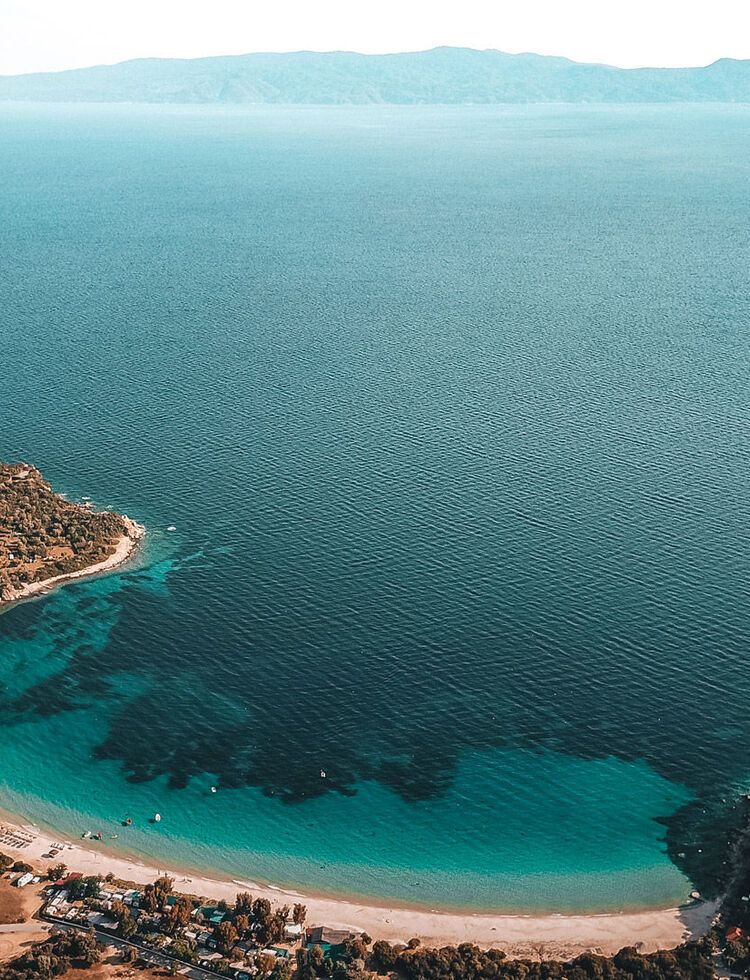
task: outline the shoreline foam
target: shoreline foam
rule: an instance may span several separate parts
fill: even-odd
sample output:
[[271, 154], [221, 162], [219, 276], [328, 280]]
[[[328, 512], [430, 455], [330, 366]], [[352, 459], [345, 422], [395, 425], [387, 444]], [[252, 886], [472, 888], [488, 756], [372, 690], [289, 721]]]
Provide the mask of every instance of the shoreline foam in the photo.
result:
[[[568, 958], [591, 949], [609, 956], [625, 946], [637, 946], [644, 952], [670, 948], [706, 932], [717, 912], [717, 902], [705, 902], [674, 908], [635, 912], [537, 915], [428, 911], [342, 898], [327, 898], [241, 879], [223, 879], [148, 864], [84, 846], [30, 825], [22, 825], [13, 818], [4, 821], [5, 828], [22, 832], [32, 840], [18, 849], [2, 841], [0, 849], [43, 867], [62, 861], [72, 870], [86, 874], [113, 875], [120, 879], [143, 884], [167, 872], [175, 878], [175, 890], [216, 899], [233, 900], [238, 891], [250, 890], [254, 897], [265, 897], [275, 903], [300, 901], [308, 906], [308, 924], [364, 931], [374, 938], [404, 943], [416, 935], [424, 945], [437, 946], [466, 942], [502, 948], [511, 956], [538, 955], [542, 946], [545, 956]], [[42, 857], [57, 842], [65, 842], [64, 850], [55, 857]]]

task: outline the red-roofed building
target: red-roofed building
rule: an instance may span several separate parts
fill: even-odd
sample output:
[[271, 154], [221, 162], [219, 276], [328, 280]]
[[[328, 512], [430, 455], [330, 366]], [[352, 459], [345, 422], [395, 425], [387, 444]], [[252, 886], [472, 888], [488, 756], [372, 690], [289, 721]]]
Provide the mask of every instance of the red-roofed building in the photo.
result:
[[726, 938], [728, 942], [733, 942], [739, 940], [743, 935], [742, 929], [737, 926], [731, 926], [726, 932]]

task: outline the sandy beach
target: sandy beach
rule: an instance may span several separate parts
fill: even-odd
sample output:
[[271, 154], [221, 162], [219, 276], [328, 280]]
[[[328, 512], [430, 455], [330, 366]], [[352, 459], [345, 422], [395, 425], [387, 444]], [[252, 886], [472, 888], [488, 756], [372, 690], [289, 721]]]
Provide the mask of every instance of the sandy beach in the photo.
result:
[[[706, 931], [718, 909], [715, 902], [703, 902], [680, 908], [620, 913], [563, 915], [460, 914], [417, 910], [306, 895], [293, 891], [258, 885], [249, 880], [211, 878], [135, 862], [108, 852], [106, 841], [92, 846], [55, 837], [30, 825], [12, 824], [6, 821], [0, 827], [0, 850], [42, 868], [63, 861], [71, 871], [101, 875], [111, 873], [121, 880], [145, 883], [166, 872], [175, 878], [175, 890], [208, 898], [232, 900], [238, 891], [250, 890], [254, 897], [266, 897], [275, 903], [304, 902], [308, 908], [308, 923], [366, 932], [374, 939], [405, 941], [416, 935], [425, 945], [437, 946], [470, 941], [484, 947], [496, 946], [515, 956], [569, 957], [590, 949], [609, 955], [630, 944], [647, 951], [673, 947]], [[54, 858], [46, 857], [51, 846], [64, 843], [64, 850]]]
[[105, 560], [77, 571], [52, 577], [42, 581], [30, 583], [17, 590], [8, 598], [0, 603], [0, 607], [39, 595], [44, 594], [57, 587], [70, 581], [110, 572], [122, 565], [131, 558], [139, 543], [145, 534], [145, 528], [123, 514], [123, 519], [127, 528], [127, 533], [120, 538], [114, 552]]

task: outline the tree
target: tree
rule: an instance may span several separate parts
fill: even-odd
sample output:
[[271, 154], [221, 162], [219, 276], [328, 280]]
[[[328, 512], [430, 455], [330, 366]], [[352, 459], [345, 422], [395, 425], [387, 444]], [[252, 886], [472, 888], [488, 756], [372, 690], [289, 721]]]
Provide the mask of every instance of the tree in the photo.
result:
[[271, 914], [263, 920], [259, 921], [256, 927], [256, 934], [259, 942], [264, 945], [268, 945], [283, 940], [285, 936], [286, 919], [279, 912]]
[[8, 868], [12, 867], [15, 859], [3, 853], [0, 853], [0, 874], [8, 870]]
[[172, 892], [174, 883], [174, 879], [166, 875], [156, 879], [153, 886], [160, 906], [162, 906], [166, 900], [166, 899]]
[[370, 968], [381, 974], [390, 973], [395, 969], [398, 953], [389, 942], [382, 940], [378, 940], [373, 945], [368, 961]]
[[160, 897], [157, 892], [154, 884], [147, 884], [141, 893], [139, 900], [139, 909], [148, 913], [153, 914], [159, 910], [161, 906]]
[[192, 911], [192, 902], [185, 896], [178, 896], [174, 907], [178, 927], [184, 928], [188, 926], [190, 922]]
[[76, 932], [69, 934], [70, 944], [70, 956], [73, 961], [78, 962], [86, 966], [90, 966], [99, 962], [101, 958], [101, 948], [97, 941], [94, 929], [87, 932]]
[[184, 928], [189, 924], [192, 910], [192, 905], [189, 899], [184, 896], [178, 896], [174, 904], [166, 907], [163, 913], [161, 921], [161, 925], [165, 932], [169, 934], [173, 934], [179, 930]]
[[126, 918], [130, 916], [129, 908], [121, 901], [113, 901], [110, 910], [112, 917], [121, 923]]
[[256, 959], [256, 966], [260, 975], [263, 977], [268, 977], [272, 972], [276, 964], [276, 956], [271, 954], [260, 954]]
[[174, 881], [175, 880], [167, 876], [163, 876], [155, 880], [154, 884], [147, 884], [140, 895], [139, 902], [139, 909], [153, 915], [164, 907], [167, 898], [172, 892]]
[[98, 898], [101, 886], [101, 878], [97, 876], [89, 876], [85, 878], [76, 878], [68, 879], [65, 886], [68, 893], [68, 897], [71, 902], [88, 898]]
[[235, 908], [235, 914], [244, 914], [251, 915], [253, 908], [253, 900], [251, 894], [247, 892], [241, 892], [236, 895]]
[[234, 919], [234, 924], [240, 937], [243, 938], [249, 932], [251, 923], [248, 915], [241, 913], [243, 914], [236, 915]]
[[234, 925], [231, 921], [227, 920], [218, 924], [214, 931], [214, 935], [219, 951], [226, 955], [229, 954], [239, 938], [237, 931]]
[[288, 961], [281, 959], [277, 959], [270, 975], [270, 980], [292, 980], [292, 969], [291, 965]]
[[307, 909], [305, 905], [300, 903], [294, 904], [292, 914], [294, 923], [301, 926], [305, 921], [307, 914]]
[[269, 919], [272, 913], [272, 909], [271, 902], [265, 898], [257, 898], [252, 904], [252, 916], [256, 923], [262, 923]]
[[47, 878], [51, 881], [57, 881], [63, 878], [67, 871], [67, 866], [63, 863], [59, 863], [59, 864], [52, 866], [47, 869]]
[[189, 963], [194, 963], [197, 959], [197, 955], [195, 951], [195, 944], [183, 938], [178, 938], [173, 943], [171, 947], [172, 954], [182, 960]]
[[323, 975], [323, 967], [324, 957], [322, 949], [318, 946], [310, 946], [312, 947], [298, 949], [296, 954], [297, 970], [297, 980], [316, 980], [316, 978]]

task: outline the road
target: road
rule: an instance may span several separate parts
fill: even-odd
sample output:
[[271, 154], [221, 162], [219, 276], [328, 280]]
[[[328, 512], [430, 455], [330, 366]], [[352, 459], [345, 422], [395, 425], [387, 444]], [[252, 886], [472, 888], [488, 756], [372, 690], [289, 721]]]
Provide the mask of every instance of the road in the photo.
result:
[[[227, 980], [218, 974], [211, 972], [190, 964], [185, 963], [167, 953], [155, 951], [138, 943], [95, 929], [95, 933], [99, 941], [106, 945], [112, 946], [122, 951], [129, 947], [137, 951], [139, 959], [151, 965], [166, 969], [170, 969], [175, 963], [179, 973], [194, 980]], [[63, 931], [79, 931], [88, 932], [90, 928], [76, 924], [59, 922], [55, 920], [45, 920], [55, 927]]]

